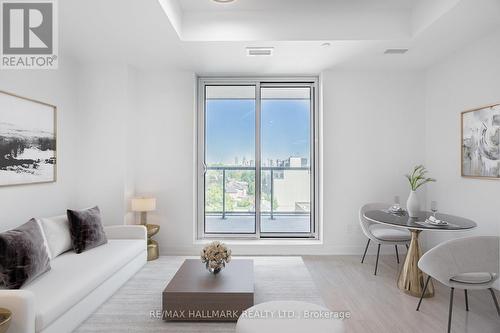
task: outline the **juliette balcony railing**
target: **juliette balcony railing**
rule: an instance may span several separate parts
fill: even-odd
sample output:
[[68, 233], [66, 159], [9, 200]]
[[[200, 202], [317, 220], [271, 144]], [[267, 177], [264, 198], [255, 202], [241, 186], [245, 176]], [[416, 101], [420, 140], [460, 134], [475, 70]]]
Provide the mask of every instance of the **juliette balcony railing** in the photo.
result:
[[[295, 202], [296, 210], [287, 210], [277, 209], [275, 201], [276, 197], [275, 188], [275, 179], [287, 181], [287, 176], [286, 171], [298, 171], [307, 172], [308, 177], [304, 178], [306, 187], [309, 187], [310, 179], [310, 167], [261, 167], [261, 184], [265, 184], [266, 189], [262, 191], [261, 195], [267, 194], [269, 200], [263, 199], [269, 202], [269, 209], [261, 209], [260, 215], [268, 215], [272, 220], [277, 216], [297, 216], [310, 214], [310, 200]], [[233, 181], [233, 187], [239, 182], [240, 184], [244, 182], [229, 175], [232, 173], [240, 171], [247, 172], [253, 172], [253, 180], [247, 182], [247, 192], [252, 181], [255, 187], [255, 179], [256, 167], [248, 166], [206, 166], [206, 172], [213, 171], [218, 171], [221, 178], [221, 184], [217, 185], [222, 187], [222, 194], [220, 199], [222, 208], [221, 210], [212, 210], [206, 209], [205, 213], [208, 215], [219, 215], [225, 220], [227, 216], [255, 215], [255, 205], [252, 205], [251, 209], [246, 211], [238, 210], [227, 210], [228, 183], [228, 179]], [[289, 186], [294, 186], [300, 184], [293, 184], [295, 180], [292, 179], [288, 181]], [[251, 197], [255, 203], [255, 194], [248, 194], [247, 197]], [[246, 189], [240, 189], [243, 191]]]

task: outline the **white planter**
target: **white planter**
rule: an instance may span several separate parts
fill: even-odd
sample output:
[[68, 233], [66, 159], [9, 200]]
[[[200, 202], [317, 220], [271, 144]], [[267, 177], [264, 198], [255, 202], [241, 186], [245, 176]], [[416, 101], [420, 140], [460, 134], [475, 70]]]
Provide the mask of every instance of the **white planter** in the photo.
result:
[[420, 205], [418, 197], [416, 191], [411, 191], [407, 201], [407, 210], [410, 218], [411, 217], [418, 217], [420, 212]]

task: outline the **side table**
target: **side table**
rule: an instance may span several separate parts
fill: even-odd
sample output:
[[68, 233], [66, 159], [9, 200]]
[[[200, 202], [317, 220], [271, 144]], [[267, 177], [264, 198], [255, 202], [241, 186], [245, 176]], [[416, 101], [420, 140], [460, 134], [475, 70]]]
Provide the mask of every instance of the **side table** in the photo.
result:
[[10, 310], [4, 308], [0, 308], [0, 333], [6, 333], [10, 325], [11, 317], [12, 314]]
[[150, 261], [157, 259], [158, 259], [159, 255], [159, 250], [157, 241], [153, 240], [152, 237], [158, 233], [160, 229], [160, 225], [150, 224], [146, 224], [148, 240], [147, 247], [148, 252], [148, 256], [147, 260]]

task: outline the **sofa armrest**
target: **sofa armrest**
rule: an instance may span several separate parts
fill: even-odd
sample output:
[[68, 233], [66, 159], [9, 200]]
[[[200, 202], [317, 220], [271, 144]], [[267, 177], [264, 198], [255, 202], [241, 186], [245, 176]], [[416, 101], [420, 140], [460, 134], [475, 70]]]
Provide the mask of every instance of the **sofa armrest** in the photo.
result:
[[11, 333], [35, 333], [35, 298], [32, 292], [25, 290], [0, 290], [0, 307], [6, 308], [12, 312], [11, 323], [8, 332]]
[[140, 239], [147, 240], [147, 231], [145, 226], [141, 225], [115, 225], [111, 226], [105, 226], [104, 229], [106, 236], [110, 239]]

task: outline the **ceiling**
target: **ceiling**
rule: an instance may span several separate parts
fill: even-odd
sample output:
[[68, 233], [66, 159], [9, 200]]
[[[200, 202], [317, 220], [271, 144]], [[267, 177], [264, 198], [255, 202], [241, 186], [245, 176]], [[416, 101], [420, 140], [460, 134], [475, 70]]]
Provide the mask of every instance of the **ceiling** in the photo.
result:
[[221, 4], [210, 0], [159, 0], [182, 41], [272, 41], [345, 40], [360, 40], [383, 39], [406, 37], [411, 34], [412, 16], [415, 0], [315, 0], [300, 1], [296, 0], [237, 0], [232, 3]]
[[[374, 68], [415, 69], [424, 68], [484, 35], [500, 28], [500, 0], [265, 0], [238, 0], [229, 4], [220, 4], [206, 0], [66, 0], [59, 2], [60, 20], [60, 46], [62, 54], [73, 56], [81, 61], [126, 63], [139, 68], [176, 68], [204, 74], [314, 74], [330, 68]], [[270, 57], [247, 57], [245, 49], [250, 46], [274, 47], [274, 55]], [[383, 55], [386, 48], [409, 48], [405, 55]], [[327, 41], [329, 46], [322, 46]]]
[[307, 9], [311, 7], [332, 8], [338, 8], [342, 6], [346, 7], [350, 6], [378, 8], [412, 8], [415, 4], [415, 0], [329, 0], [236, 0], [232, 3], [225, 4], [217, 3], [213, 1], [187, 0], [176, 0], [184, 12], [189, 11], [258, 11], [276, 10], [281, 11], [285, 9]]

